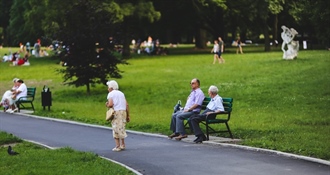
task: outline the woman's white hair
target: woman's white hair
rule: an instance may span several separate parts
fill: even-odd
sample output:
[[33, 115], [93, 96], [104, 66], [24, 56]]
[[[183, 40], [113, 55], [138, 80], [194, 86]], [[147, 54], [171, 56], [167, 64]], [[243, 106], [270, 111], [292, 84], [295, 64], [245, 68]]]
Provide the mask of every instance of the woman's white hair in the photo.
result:
[[20, 78], [15, 78], [14, 77], [13, 82], [17, 82], [19, 79]]
[[118, 90], [119, 88], [119, 87], [118, 83], [114, 80], [111, 80], [106, 83], [108, 86], [108, 88], [112, 88], [114, 90]]
[[213, 94], [217, 94], [218, 92], [218, 88], [216, 86], [212, 85], [209, 87], [209, 92], [211, 92]]

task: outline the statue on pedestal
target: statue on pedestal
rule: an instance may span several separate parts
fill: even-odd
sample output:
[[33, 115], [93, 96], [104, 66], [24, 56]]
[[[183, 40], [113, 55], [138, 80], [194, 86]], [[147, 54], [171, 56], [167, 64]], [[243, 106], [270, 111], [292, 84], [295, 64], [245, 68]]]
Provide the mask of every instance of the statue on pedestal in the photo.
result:
[[[292, 28], [290, 29], [285, 26], [282, 26], [283, 31], [281, 34], [282, 40], [283, 38], [282, 47], [283, 55], [283, 59], [288, 60], [292, 60], [296, 58], [297, 58], [298, 54], [299, 46], [299, 41], [292, 40], [294, 39], [294, 37], [299, 33], [294, 29]], [[287, 46], [287, 50], [285, 50], [285, 46]]]

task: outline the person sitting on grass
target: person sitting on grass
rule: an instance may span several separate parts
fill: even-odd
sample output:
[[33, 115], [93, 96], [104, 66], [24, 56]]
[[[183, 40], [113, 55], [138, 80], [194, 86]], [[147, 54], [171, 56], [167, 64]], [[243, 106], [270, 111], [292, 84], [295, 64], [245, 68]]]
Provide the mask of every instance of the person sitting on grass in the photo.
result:
[[11, 61], [11, 55], [7, 55], [6, 52], [3, 57], [3, 61], [2, 59], [3, 62], [7, 62]]

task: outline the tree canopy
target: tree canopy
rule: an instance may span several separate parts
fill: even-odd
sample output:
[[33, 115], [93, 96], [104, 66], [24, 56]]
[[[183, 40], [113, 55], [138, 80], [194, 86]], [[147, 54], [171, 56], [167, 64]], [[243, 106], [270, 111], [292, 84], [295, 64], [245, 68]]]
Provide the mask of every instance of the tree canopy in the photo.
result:
[[[117, 78], [121, 77], [120, 71], [117, 66], [117, 64], [125, 64], [126, 62], [122, 59], [114, 56], [114, 54], [108, 44], [109, 40], [108, 39], [118, 28], [118, 26], [122, 26], [124, 19], [137, 13], [134, 5], [129, 3], [119, 4], [113, 1], [83, 0], [77, 0], [65, 5], [59, 0], [54, 0], [49, 2], [49, 7], [56, 7], [49, 10], [46, 16], [46, 21], [50, 22], [44, 25], [48, 30], [45, 30], [51, 38], [55, 38], [63, 43], [64, 49], [62, 48], [61, 59], [65, 67], [65, 69], [58, 70], [64, 74], [64, 80], [68, 85], [82, 86], [86, 85], [88, 94], [90, 91], [90, 85], [94, 85], [96, 83], [105, 83], [107, 79], [112, 77]], [[136, 15], [136, 17], [145, 17], [153, 21], [153, 14], [144, 14]], [[141, 6], [141, 0], [136, 6]]]
[[[299, 1], [291, 0], [237, 0], [233, 1], [221, 0], [70, 0], [66, 1], [58, 0], [0, 0], [0, 24], [1, 46], [17, 46], [21, 43], [33, 42], [40, 38], [43, 45], [48, 45], [55, 40], [62, 41], [70, 49], [65, 49], [66, 54], [62, 59], [67, 63], [67, 67], [62, 72], [68, 84], [79, 86], [86, 85], [89, 92], [90, 85], [102, 82], [110, 77], [120, 77], [120, 71], [115, 65], [125, 63], [124, 59], [130, 58], [130, 50], [129, 46], [132, 39], [144, 41], [149, 35], [163, 43], [194, 43], [196, 48], [206, 48], [206, 42], [221, 36], [227, 44], [239, 37], [243, 40], [250, 39], [259, 42], [264, 42], [266, 52], [271, 49], [270, 44], [272, 40], [280, 40], [278, 28], [282, 25], [295, 28], [303, 37], [309, 37], [309, 41], [329, 47], [330, 35], [330, 30], [328, 26], [330, 18], [329, 0], [303, 0]], [[110, 36], [115, 38], [116, 42], [123, 46], [121, 58], [116, 58], [111, 50], [107, 49], [108, 40]], [[263, 39], [258, 37], [264, 35]]]
[[[329, 45], [329, 29], [326, 25], [328, 24], [330, 16], [329, 1], [325, 0], [320, 0], [316, 1], [308, 0], [297, 1], [291, 0], [238, 0], [234, 1], [218, 0], [138, 0], [134, 1], [130, 0], [108, 0], [104, 1], [98, 0], [90, 0], [96, 4], [103, 4], [103, 11], [110, 13], [108, 21], [116, 25], [112, 30], [108, 30], [110, 35], [118, 34], [117, 38], [125, 47], [123, 55], [129, 58], [129, 53], [127, 53], [127, 45], [132, 38], [145, 40], [150, 35], [161, 40], [164, 43], [192, 43], [195, 41], [196, 46], [201, 48], [205, 45], [204, 41], [211, 40], [219, 35], [223, 37], [225, 41], [229, 42], [239, 35], [243, 40], [248, 39], [259, 40], [258, 36], [262, 34], [270, 39], [277, 39], [279, 33], [278, 29], [280, 25], [285, 25], [296, 28], [297, 31], [313, 37], [313, 42], [325, 45]], [[70, 10], [71, 4], [78, 3], [78, 0], [61, 1], [55, 0], [28, 0], [24, 1], [14, 0], [1, 0], [0, 8], [1, 28], [0, 32], [3, 37], [2, 44], [6, 46], [16, 46], [21, 42], [34, 41], [38, 38], [42, 39], [44, 44], [47, 40], [52, 40], [56, 32], [57, 22], [63, 21], [63, 14], [65, 10]]]

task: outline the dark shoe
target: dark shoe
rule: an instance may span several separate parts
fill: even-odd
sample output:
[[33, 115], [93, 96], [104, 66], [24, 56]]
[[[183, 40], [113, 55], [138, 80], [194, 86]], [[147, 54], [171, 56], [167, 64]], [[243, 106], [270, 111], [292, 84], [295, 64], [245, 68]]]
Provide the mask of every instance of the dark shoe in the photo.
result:
[[175, 139], [180, 141], [181, 139], [189, 137], [186, 135], [187, 134], [183, 135], [179, 135], [178, 137], [175, 137]]
[[180, 135], [177, 133], [173, 133], [167, 137], [170, 139], [173, 139], [171, 138], [176, 137]]
[[195, 142], [199, 139], [198, 135], [195, 140], [192, 141]]
[[197, 137], [199, 138], [195, 139], [197, 140], [193, 142], [197, 143], [203, 143], [201, 142], [206, 141], [206, 137], [203, 133], [203, 135]]

